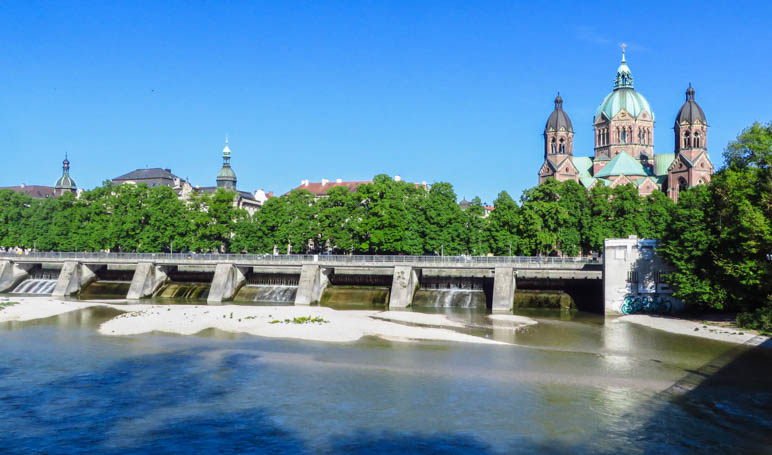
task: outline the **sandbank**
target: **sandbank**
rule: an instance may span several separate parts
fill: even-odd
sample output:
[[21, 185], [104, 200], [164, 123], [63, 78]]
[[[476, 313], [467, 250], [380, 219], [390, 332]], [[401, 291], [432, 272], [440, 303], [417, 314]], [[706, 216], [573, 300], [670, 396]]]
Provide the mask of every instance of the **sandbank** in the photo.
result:
[[406, 311], [385, 311], [374, 314], [372, 317], [378, 319], [395, 322], [401, 322], [419, 325], [435, 326], [440, 327], [450, 327], [461, 328], [466, 327], [462, 322], [452, 321], [445, 315], [441, 314], [431, 314]]
[[[10, 296], [0, 299], [0, 322], [19, 321], [27, 321], [46, 318], [73, 311], [94, 306], [94, 304], [86, 302], [63, 301], [49, 297], [21, 297]], [[6, 307], [2, 304], [11, 304]]]
[[640, 315], [637, 314], [633, 315], [627, 315], [616, 318], [613, 322], [627, 322], [644, 326], [677, 334], [693, 336], [720, 341], [741, 344], [758, 345], [768, 340], [768, 337], [758, 335], [739, 329], [730, 329], [726, 328], [673, 317], [662, 316]]
[[[276, 307], [232, 305], [211, 306], [207, 305], [177, 305], [121, 304], [102, 302], [64, 301], [49, 297], [9, 297], [0, 299], [0, 303], [15, 302], [19, 303], [0, 308], [0, 322], [11, 321], [27, 321], [49, 317], [86, 308], [99, 306], [112, 308], [123, 313], [103, 323], [98, 330], [101, 334], [111, 336], [134, 335], [153, 332], [163, 332], [184, 335], [191, 335], [212, 328], [224, 331], [250, 334], [258, 336], [332, 342], [352, 342], [368, 335], [394, 341], [444, 341], [493, 344], [506, 344], [483, 337], [473, 336], [443, 328], [419, 326], [427, 325], [458, 328], [464, 325], [448, 320], [445, 316], [405, 312], [352, 311], [340, 311], [325, 307], [281, 306]], [[295, 318], [318, 318], [316, 322], [297, 323]], [[415, 323], [420, 325], [405, 325], [398, 321]], [[387, 317], [379, 319], [382, 314]]]
[[[414, 326], [376, 319], [372, 317], [380, 313], [376, 311], [340, 311], [325, 307], [280, 306], [276, 307], [260, 307], [233, 305], [213, 306], [187, 306], [179, 305], [169, 306], [149, 305], [142, 309], [120, 315], [102, 324], [99, 330], [103, 335], [132, 335], [156, 331], [188, 335], [210, 328], [231, 332], [247, 333], [258, 336], [332, 342], [352, 342], [366, 336], [374, 336], [393, 341], [451, 341], [472, 343], [505, 344], [490, 339], [473, 336], [445, 329]], [[320, 318], [321, 322], [296, 323], [295, 318]]]

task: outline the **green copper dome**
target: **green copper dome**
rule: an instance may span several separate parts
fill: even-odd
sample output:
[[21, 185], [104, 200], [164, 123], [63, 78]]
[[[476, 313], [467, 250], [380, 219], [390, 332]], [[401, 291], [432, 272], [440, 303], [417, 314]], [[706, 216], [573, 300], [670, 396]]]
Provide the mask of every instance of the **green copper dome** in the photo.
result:
[[235, 180], [236, 179], [236, 175], [232, 168], [228, 166], [229, 167], [224, 167], [219, 171], [217, 175], [217, 179], [231, 179]]
[[223, 157], [223, 166], [217, 175], [217, 187], [229, 189], [235, 189], [237, 181], [236, 175], [230, 165], [231, 151], [228, 144], [228, 140], [226, 136], [226, 144], [222, 151]]
[[55, 185], [55, 189], [60, 190], [70, 190], [75, 191], [77, 188], [75, 181], [70, 177], [69, 172], [69, 167], [70, 163], [66, 156], [63, 162], [63, 172], [61, 177], [57, 181]]
[[639, 117], [643, 112], [647, 112], [653, 121], [655, 116], [647, 100], [639, 93], [634, 90], [634, 79], [629, 68], [626, 63], [624, 51], [622, 61], [617, 70], [617, 75], [614, 82], [614, 90], [608, 95], [605, 98], [596, 111], [594, 120], [597, 120], [602, 113], [610, 120], [615, 116], [623, 109], [628, 113], [635, 118]]
[[648, 102], [642, 95], [631, 88], [619, 88], [607, 95], [596, 111], [595, 116], [596, 120], [602, 113], [610, 120], [623, 109], [636, 119], [642, 112], [647, 112], [654, 121], [654, 114]]

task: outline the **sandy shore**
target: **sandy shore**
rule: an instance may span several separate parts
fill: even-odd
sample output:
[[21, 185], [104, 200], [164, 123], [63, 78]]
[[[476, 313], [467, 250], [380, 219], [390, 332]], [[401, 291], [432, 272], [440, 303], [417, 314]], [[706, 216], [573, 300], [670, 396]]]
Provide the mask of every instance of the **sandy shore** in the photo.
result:
[[116, 304], [101, 302], [85, 302], [63, 301], [45, 297], [22, 297], [9, 299], [17, 304], [1, 307], [0, 312], [0, 321], [26, 321], [49, 317], [89, 307], [101, 306], [113, 308], [124, 313], [102, 324], [99, 329], [100, 334], [113, 336], [132, 335], [153, 332], [161, 332], [189, 335], [211, 328], [226, 331], [252, 334], [258, 336], [332, 342], [352, 342], [366, 336], [373, 336], [395, 341], [444, 341], [493, 344], [506, 344], [485, 338], [465, 334], [448, 329], [422, 326], [427, 325], [443, 327], [463, 327], [463, 325], [449, 320], [443, 315], [431, 315], [407, 312], [339, 311], [326, 307], [278, 306], [274, 307], [229, 305], [216, 306], [200, 305], [180, 305]]
[[614, 323], [627, 322], [644, 326], [677, 334], [686, 335], [739, 344], [749, 344], [758, 345], [768, 340], [768, 337], [761, 336], [738, 329], [731, 329], [673, 317], [642, 315], [627, 315], [619, 317], [614, 320]]
[[0, 322], [15, 321], [27, 321], [45, 318], [93, 306], [93, 304], [86, 302], [68, 302], [62, 301], [49, 297], [11, 297], [0, 299]]

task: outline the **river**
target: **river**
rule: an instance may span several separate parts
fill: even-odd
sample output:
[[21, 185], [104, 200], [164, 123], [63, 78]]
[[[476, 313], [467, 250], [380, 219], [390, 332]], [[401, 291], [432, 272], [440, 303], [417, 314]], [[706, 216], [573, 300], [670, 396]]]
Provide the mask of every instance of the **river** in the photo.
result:
[[517, 333], [485, 327], [484, 311], [472, 309], [435, 309], [475, 326], [469, 331], [517, 345], [484, 345], [433, 342], [403, 343], [373, 339], [341, 344], [272, 339], [208, 330], [194, 336], [175, 336], [159, 333], [121, 337], [101, 336], [95, 328], [117, 314], [113, 309], [91, 308], [36, 321], [0, 323], [0, 431], [4, 453], [408, 453], [769, 453], [772, 431], [772, 349], [746, 347], [661, 332], [584, 313], [526, 312], [540, 322]]

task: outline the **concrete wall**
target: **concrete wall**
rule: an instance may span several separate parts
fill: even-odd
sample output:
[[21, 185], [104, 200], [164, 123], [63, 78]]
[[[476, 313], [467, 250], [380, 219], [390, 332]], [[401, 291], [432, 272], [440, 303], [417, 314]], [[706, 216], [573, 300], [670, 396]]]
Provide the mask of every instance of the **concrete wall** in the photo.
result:
[[150, 263], [139, 263], [136, 268], [126, 299], [139, 299], [152, 296], [154, 292], [160, 288], [168, 279], [169, 266], [160, 266]]
[[389, 308], [403, 308], [411, 306], [415, 292], [419, 285], [419, 275], [420, 271], [410, 266], [401, 266], [394, 266], [394, 272], [389, 302]]
[[323, 292], [329, 283], [328, 276], [329, 270], [325, 269], [318, 265], [303, 265], [301, 271], [297, 294], [296, 293], [295, 305], [308, 305], [319, 302]]
[[512, 311], [514, 303], [514, 296], [516, 285], [514, 270], [512, 267], [496, 267], [494, 271], [493, 297], [492, 302], [492, 310], [495, 312], [508, 312]]
[[20, 264], [9, 261], [0, 261], [0, 292], [7, 292], [13, 290], [15, 286], [29, 276], [29, 271], [37, 265], [33, 264]]
[[207, 299], [207, 303], [217, 304], [227, 300], [232, 300], [234, 296], [240, 287], [246, 280], [246, 270], [226, 263], [216, 265], [215, 273]]
[[668, 299], [671, 303], [672, 311], [682, 310], [682, 303], [672, 297], [672, 290], [669, 285], [661, 280], [661, 275], [670, 271], [668, 265], [654, 252], [658, 241], [651, 239], [638, 239], [635, 235], [625, 239], [606, 239], [604, 243], [604, 310], [606, 314], [621, 314], [621, 307], [625, 297], [629, 295], [634, 296], [646, 295]]

